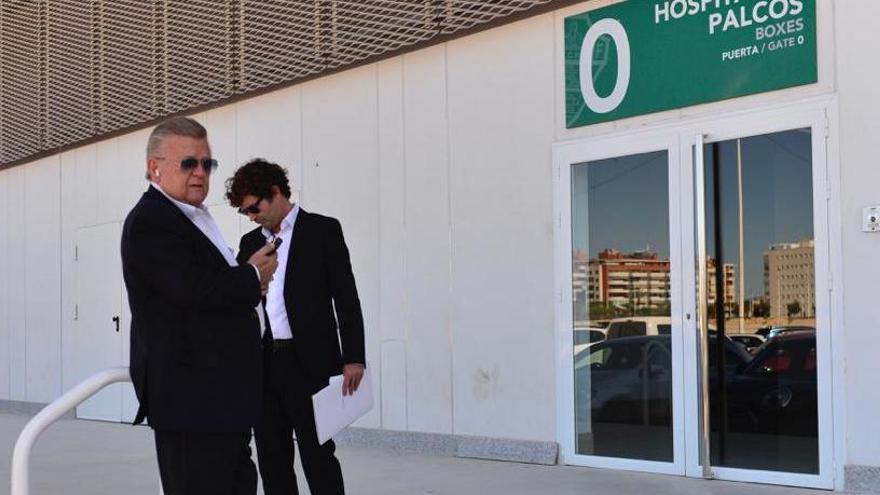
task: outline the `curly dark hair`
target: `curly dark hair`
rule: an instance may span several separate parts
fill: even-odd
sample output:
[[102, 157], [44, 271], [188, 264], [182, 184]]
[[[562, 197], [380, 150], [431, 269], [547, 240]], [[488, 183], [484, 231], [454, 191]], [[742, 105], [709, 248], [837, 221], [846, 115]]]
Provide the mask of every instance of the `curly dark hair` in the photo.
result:
[[244, 196], [251, 195], [261, 198], [270, 198], [272, 194], [272, 186], [277, 186], [282, 194], [288, 199], [292, 196], [286, 170], [277, 164], [273, 163], [261, 158], [257, 158], [248, 162], [237, 169], [232, 177], [226, 180], [226, 198], [233, 207], [241, 207]]

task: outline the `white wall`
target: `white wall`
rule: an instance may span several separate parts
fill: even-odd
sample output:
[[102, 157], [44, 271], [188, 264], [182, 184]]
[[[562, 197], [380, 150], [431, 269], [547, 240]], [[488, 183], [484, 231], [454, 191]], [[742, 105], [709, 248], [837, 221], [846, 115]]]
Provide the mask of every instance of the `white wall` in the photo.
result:
[[7, 191], [4, 196], [8, 239], [7, 250], [3, 256], [7, 261], [6, 272], [7, 276], [2, 277], [6, 282], [6, 298], [8, 303], [7, 328], [9, 351], [9, 397], [14, 400], [26, 400], [27, 368], [25, 358], [27, 352], [26, 339], [26, 303], [25, 299], [26, 283], [24, 264], [26, 247], [24, 243], [24, 208], [19, 207], [24, 203], [24, 167], [6, 172]]
[[[231, 245], [252, 226], [224, 203], [223, 183], [237, 165], [258, 155], [288, 166], [294, 191], [304, 208], [340, 218], [349, 246], [367, 324], [367, 357], [377, 378], [376, 409], [359, 425], [393, 429], [547, 440], [555, 438], [554, 345], [552, 290], [552, 192], [550, 148], [553, 138], [554, 16], [544, 16], [195, 115], [207, 127], [215, 156], [221, 163], [207, 202]], [[148, 130], [142, 130], [2, 172], [0, 179], [4, 217], [0, 245], [4, 248], [0, 352], [9, 366], [0, 368], [0, 398], [46, 402], [74, 383], [73, 313], [76, 297], [74, 249], [77, 229], [121, 221], [145, 187], [143, 153]], [[45, 196], [37, 208], [21, 208], [22, 200]], [[503, 90], [487, 82], [506, 80]]]
[[405, 280], [407, 303], [405, 310], [407, 335], [406, 351], [408, 425], [410, 429], [433, 432], [453, 433], [452, 403], [453, 399], [452, 376], [451, 332], [449, 327], [451, 231], [454, 227], [450, 224], [449, 155], [446, 74], [446, 46], [442, 45], [404, 56], [403, 65], [403, 130], [405, 159], [404, 216], [406, 235], [403, 255], [406, 261]]
[[877, 299], [880, 289], [880, 265], [875, 261], [880, 251], [880, 235], [861, 232], [862, 207], [880, 205], [880, 168], [877, 143], [880, 132], [880, 100], [876, 85], [880, 78], [880, 67], [877, 63], [877, 50], [880, 46], [876, 30], [867, 26], [863, 20], [880, 18], [880, 3], [873, 0], [847, 0], [835, 2], [837, 31], [838, 73], [840, 116], [840, 153], [842, 196], [841, 226], [843, 251], [844, 313], [845, 340], [835, 340], [844, 346], [847, 361], [838, 364], [846, 367], [846, 419], [849, 432], [847, 443], [848, 464], [880, 466], [880, 446], [874, 434], [880, 409], [880, 389], [877, 385], [877, 358], [880, 354], [880, 305]]
[[555, 439], [555, 403], [555, 334], [553, 309], [553, 193], [551, 151], [554, 117], [554, 18], [548, 14], [526, 23], [517, 23], [450, 43], [447, 50], [448, 71], [452, 253], [450, 320], [453, 364], [454, 424], [456, 433], [507, 437]]
[[60, 329], [61, 317], [59, 310], [61, 299], [60, 227], [61, 193], [59, 158], [55, 156], [34, 163], [25, 168], [24, 201], [19, 205], [24, 212], [24, 272], [26, 276], [24, 289], [25, 317], [25, 350], [24, 357], [26, 373], [25, 397], [29, 400], [47, 402], [60, 394], [61, 354]]
[[0, 172], [0, 252], [5, 253], [0, 258], [0, 398], [11, 398], [12, 365], [11, 354], [12, 347], [11, 336], [12, 321], [11, 314], [14, 306], [11, 300], [11, 292], [13, 285], [11, 268], [12, 264], [11, 256], [12, 240], [11, 216], [13, 212], [9, 200], [14, 174], [19, 172], [15, 169]]
[[[845, 431], [871, 432], [880, 397], [872, 378], [880, 341], [874, 337], [880, 318], [876, 297], [880, 270], [870, 257], [880, 251], [880, 236], [861, 234], [858, 220], [862, 206], [880, 203], [880, 168], [873, 166], [880, 105], [875, 89], [880, 73], [874, 54], [879, 42], [865, 20], [880, 17], [880, 4], [873, 0], [819, 1], [820, 84], [569, 130], [563, 123], [562, 21], [565, 16], [610, 3], [597, 0], [195, 115], [209, 130], [214, 153], [222, 163], [207, 201], [231, 245], [252, 226], [223, 202], [223, 183], [237, 165], [257, 155], [288, 166], [295, 194], [306, 209], [339, 217], [343, 224], [367, 321], [367, 356], [377, 377], [377, 408], [360, 425], [393, 429], [556, 441], [551, 143], [836, 93], [840, 90], [840, 141], [843, 265], [842, 276], [846, 298], [843, 328], [835, 328], [834, 345], [856, 350], [834, 365], [846, 368]], [[72, 252], [77, 228], [122, 220], [143, 189], [143, 151], [148, 129], [0, 172], [0, 353], [0, 399], [46, 401], [71, 384], [62, 378], [69, 364], [65, 343], [71, 330], [75, 286]], [[880, 447], [867, 435], [846, 435], [847, 463], [880, 465]]]
[[[379, 357], [381, 336], [378, 320], [380, 238], [376, 234], [380, 225], [379, 206], [379, 180], [377, 114], [377, 89], [376, 66], [370, 66], [308, 83], [301, 88], [302, 102], [300, 111], [303, 125], [300, 131], [302, 140], [301, 155], [302, 177], [298, 183], [303, 189], [303, 206], [308, 210], [336, 217], [341, 221], [350, 252], [364, 315], [366, 329], [367, 361], [380, 369]], [[376, 407], [360, 424], [364, 426], [379, 427], [381, 423], [381, 409]], [[379, 390], [375, 389], [375, 403], [381, 403]]]
[[59, 256], [60, 234], [60, 179], [59, 158], [55, 156], [0, 173], [0, 248], [4, 254], [0, 267], [0, 298], [0, 355], [0, 393], [4, 398], [44, 402], [56, 397], [60, 392], [61, 361], [60, 356], [60, 335], [61, 261]]

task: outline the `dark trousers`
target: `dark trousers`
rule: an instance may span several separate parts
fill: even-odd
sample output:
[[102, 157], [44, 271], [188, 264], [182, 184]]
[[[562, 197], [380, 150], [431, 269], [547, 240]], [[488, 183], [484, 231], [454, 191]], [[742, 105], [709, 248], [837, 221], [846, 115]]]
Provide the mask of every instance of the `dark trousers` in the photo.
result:
[[198, 433], [155, 431], [155, 437], [158, 462], [164, 495], [255, 495], [257, 487], [256, 469], [251, 458], [251, 451], [249, 445], [250, 433]]
[[265, 495], [285, 495], [298, 494], [294, 465], [294, 442], [292, 437], [295, 432], [304, 473], [312, 495], [344, 495], [341, 467], [335, 455], [335, 443], [331, 440], [322, 445], [318, 444], [311, 395], [327, 385], [328, 381], [311, 378], [305, 373], [297, 359], [295, 349], [290, 348], [267, 350], [265, 355], [266, 379], [263, 408], [259, 422], [254, 428], [260, 472]]

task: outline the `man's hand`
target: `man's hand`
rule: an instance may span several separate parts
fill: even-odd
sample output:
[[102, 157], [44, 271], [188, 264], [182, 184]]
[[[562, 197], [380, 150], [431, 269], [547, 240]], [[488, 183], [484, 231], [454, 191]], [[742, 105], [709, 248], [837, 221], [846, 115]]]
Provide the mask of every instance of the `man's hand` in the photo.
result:
[[363, 376], [365, 368], [363, 364], [357, 363], [353, 363], [344, 365], [343, 373], [344, 377], [342, 387], [343, 395], [352, 395], [358, 388]]
[[268, 286], [278, 265], [276, 249], [275, 244], [268, 243], [256, 252], [248, 259], [248, 263], [254, 266], [258, 269], [260, 275], [261, 295], [266, 295], [268, 290]]

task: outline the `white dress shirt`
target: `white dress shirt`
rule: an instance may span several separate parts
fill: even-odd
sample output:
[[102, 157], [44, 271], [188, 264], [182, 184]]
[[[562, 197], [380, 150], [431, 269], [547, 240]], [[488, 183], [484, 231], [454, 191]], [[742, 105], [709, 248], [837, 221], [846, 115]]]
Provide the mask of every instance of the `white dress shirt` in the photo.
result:
[[278, 233], [274, 234], [266, 228], [262, 228], [263, 235], [269, 240], [279, 236], [283, 241], [277, 250], [278, 266], [268, 287], [268, 292], [266, 298], [266, 308], [274, 340], [292, 339], [292, 330], [285, 303], [284, 296], [285, 279], [288, 259], [292, 248], [292, 233], [300, 208], [296, 203], [289, 213], [282, 221]]
[[[179, 201], [166, 194], [162, 189], [151, 182], [150, 185], [156, 189], [164, 195], [184, 213], [187, 217], [214, 245], [231, 267], [239, 266], [233, 254], [233, 250], [226, 243], [221, 231], [206, 206], [202, 205], [198, 207]], [[264, 330], [265, 326], [262, 308], [262, 302], [255, 308], [260, 322], [260, 329], [261, 335]], [[259, 270], [255, 267], [257, 275], [259, 281]]]

